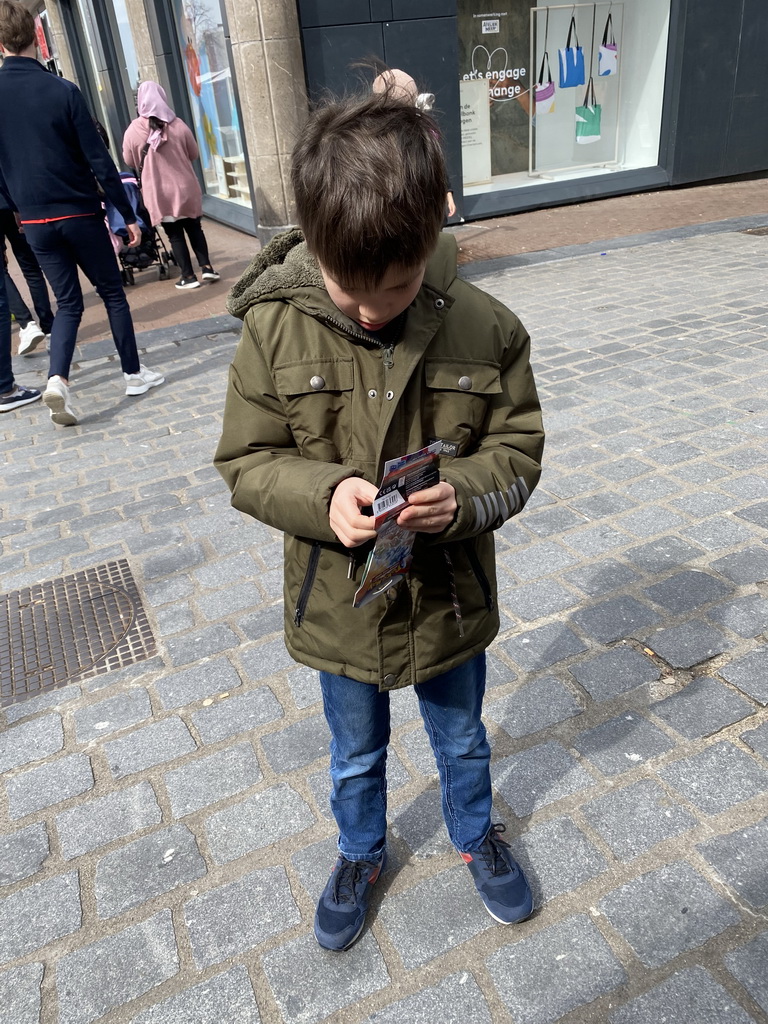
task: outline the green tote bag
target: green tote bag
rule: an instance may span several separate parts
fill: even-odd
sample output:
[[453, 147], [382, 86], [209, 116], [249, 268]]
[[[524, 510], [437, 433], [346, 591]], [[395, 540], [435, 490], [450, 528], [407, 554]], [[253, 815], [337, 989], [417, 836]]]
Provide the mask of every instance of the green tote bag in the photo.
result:
[[585, 95], [583, 105], [575, 107], [576, 129], [576, 141], [580, 144], [588, 144], [601, 140], [601, 105], [597, 104], [594, 89], [593, 78], [590, 77]]

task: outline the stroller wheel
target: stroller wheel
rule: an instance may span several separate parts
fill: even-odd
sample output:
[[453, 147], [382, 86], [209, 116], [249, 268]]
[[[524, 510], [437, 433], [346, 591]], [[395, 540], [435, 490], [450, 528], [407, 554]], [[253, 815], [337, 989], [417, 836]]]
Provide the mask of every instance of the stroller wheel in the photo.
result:
[[165, 265], [161, 263], [159, 267], [159, 280], [164, 280], [168, 279], [169, 275], [169, 271]]
[[135, 286], [135, 279], [134, 272], [132, 268], [127, 268], [124, 272], [125, 280], [125, 284], [129, 286]]

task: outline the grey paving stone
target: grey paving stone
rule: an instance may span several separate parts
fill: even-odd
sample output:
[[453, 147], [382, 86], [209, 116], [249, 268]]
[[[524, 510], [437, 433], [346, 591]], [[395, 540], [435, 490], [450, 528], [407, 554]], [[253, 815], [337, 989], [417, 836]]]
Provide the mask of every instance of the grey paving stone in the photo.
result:
[[486, 930], [493, 923], [477, 895], [471, 875], [463, 864], [420, 882], [403, 893], [388, 897], [382, 902], [378, 915], [407, 970], [419, 967]]
[[190, 987], [175, 995], [158, 1003], [131, 1019], [130, 1024], [260, 1024], [261, 1019], [246, 967], [240, 965]]
[[192, 628], [195, 620], [192, 610], [187, 602], [177, 602], [166, 607], [162, 607], [155, 612], [156, 634], [162, 637], [169, 636]]
[[730, 926], [740, 921], [740, 916], [734, 907], [724, 899], [687, 863], [675, 862], [641, 876], [608, 894], [599, 902], [598, 907], [612, 925], [626, 940], [646, 967], [658, 967], [684, 952], [698, 947]]
[[0, 904], [0, 963], [6, 963], [28, 954], [80, 928], [82, 920], [79, 885], [77, 871], [43, 880], [4, 897]]
[[768, 907], [768, 876], [764, 869], [764, 853], [768, 839], [768, 819], [763, 819], [754, 825], [700, 844], [698, 848], [702, 855], [715, 869], [722, 879], [738, 893], [741, 898], [757, 909]]
[[465, 1024], [470, 1021], [474, 1024], [492, 1024], [490, 1011], [482, 992], [471, 974], [465, 972], [447, 976], [435, 985], [391, 1004], [377, 1011], [360, 1024], [412, 1024], [431, 1024], [439, 1020], [441, 1024]]
[[525, 516], [525, 526], [539, 537], [547, 537], [561, 534], [566, 530], [576, 526], [583, 525], [585, 521], [584, 517], [573, 512], [566, 507], [560, 506]]
[[505, 599], [505, 603], [518, 619], [527, 622], [564, 611], [577, 603], [578, 597], [560, 584], [550, 580], [543, 580], [518, 586], [512, 585], [509, 595]]
[[[497, 657], [493, 654], [492, 649], [486, 652], [486, 691], [490, 690], [496, 687], [512, 682], [517, 678], [516, 673]], [[392, 712], [396, 709], [391, 697], [390, 702], [392, 721], [393, 725], [396, 719]], [[398, 695], [402, 695], [404, 691], [398, 691]]]
[[764, 968], [768, 960], [768, 932], [764, 932], [749, 943], [726, 954], [723, 959], [727, 968], [737, 979], [759, 1006], [768, 1014], [768, 974]]
[[8, 799], [9, 813], [12, 818], [19, 818], [77, 795], [83, 794], [94, 787], [94, 779], [90, 759], [86, 754], [77, 754], [68, 755], [40, 765], [32, 769], [8, 778], [6, 784]]
[[306, 766], [321, 757], [327, 757], [329, 752], [330, 734], [324, 715], [320, 714], [300, 721], [278, 732], [268, 734], [262, 738], [261, 743], [270, 766], [277, 774], [283, 774]]
[[640, 568], [651, 574], [660, 573], [680, 565], [690, 562], [698, 557], [703, 553], [701, 549], [672, 536], [659, 539], [637, 547], [631, 548], [624, 552], [625, 557]]
[[738, 585], [744, 585], [768, 580], [768, 548], [755, 545], [726, 556], [712, 563], [712, 568]]
[[439, 786], [435, 784], [398, 808], [391, 817], [388, 831], [402, 840], [416, 857], [426, 858], [449, 852], [452, 848], [443, 817]]
[[144, 561], [143, 571], [145, 580], [153, 580], [163, 576], [181, 572], [205, 561], [205, 551], [199, 543], [191, 543], [148, 557]]
[[197, 597], [197, 603], [204, 617], [210, 621], [214, 621], [261, 605], [263, 601], [263, 597], [257, 585], [251, 582], [245, 582], [238, 584], [232, 584], [224, 589], [206, 593]]
[[567, 627], [559, 623], [553, 623], [518, 635], [500, 644], [500, 649], [525, 671], [529, 671], [545, 669], [573, 655], [581, 653], [587, 649], [580, 639]]
[[733, 499], [720, 492], [697, 489], [695, 493], [678, 498], [669, 502], [672, 506], [698, 519], [721, 512], [730, 511], [733, 506]]
[[688, 668], [717, 656], [730, 648], [731, 644], [720, 630], [711, 626], [702, 620], [695, 619], [667, 629], [659, 630], [646, 636], [647, 645], [674, 668]]
[[659, 615], [648, 606], [629, 596], [621, 595], [606, 600], [596, 605], [576, 611], [571, 620], [586, 633], [601, 643], [609, 643], [633, 635], [643, 628], [654, 624], [659, 621]]
[[32, 963], [25, 966], [19, 967], [0, 973], [0, 1004], [8, 1021], [14, 1024], [39, 1024], [41, 1009], [41, 986], [44, 968], [43, 963]]
[[686, 520], [663, 505], [643, 507], [617, 519], [617, 525], [637, 537], [652, 537], [686, 525]]
[[533, 893], [535, 906], [540, 907], [546, 902], [564, 893], [574, 891], [585, 882], [598, 875], [608, 867], [604, 857], [569, 817], [559, 817], [537, 826], [514, 838], [507, 833], [505, 837], [511, 844], [515, 858], [523, 868]]
[[491, 769], [493, 785], [517, 816], [521, 818], [550, 803], [594, 785], [596, 780], [559, 744], [549, 741], [493, 763]]
[[202, 628], [198, 628], [189, 633], [176, 635], [165, 642], [173, 665], [179, 667], [210, 658], [223, 651], [236, 648], [241, 644], [238, 637], [229, 626], [223, 623], [220, 623]]
[[570, 691], [556, 678], [550, 676], [536, 679], [524, 684], [513, 693], [496, 700], [487, 701], [484, 705], [484, 715], [494, 721], [511, 736], [517, 738], [537, 732], [554, 724], [582, 713], [582, 707]]
[[535, 934], [502, 947], [487, 959], [486, 963], [492, 979], [507, 1009], [517, 1024], [548, 1024], [614, 990], [627, 980], [626, 973], [595, 925], [585, 916], [572, 916]]
[[8, 885], [35, 874], [49, 855], [49, 842], [46, 827], [42, 821], [19, 830], [0, 836], [0, 886]]
[[661, 672], [649, 658], [627, 646], [619, 646], [586, 661], [577, 663], [568, 670], [596, 701], [606, 700], [639, 686], [659, 678]]
[[722, 516], [716, 516], [679, 531], [683, 536], [694, 543], [710, 551], [715, 551], [748, 543], [752, 536], [748, 530], [734, 521], [732, 517]]
[[183, 707], [215, 694], [232, 690], [241, 685], [240, 677], [227, 657], [220, 657], [199, 665], [173, 673], [158, 681], [155, 686], [163, 707], [167, 710]]
[[289, 668], [294, 668], [296, 664], [286, 650], [283, 638], [280, 637], [257, 647], [252, 647], [242, 652], [241, 659], [243, 667], [248, 678], [252, 680], [260, 680]]
[[284, 624], [284, 606], [282, 602], [259, 609], [238, 619], [238, 626], [250, 640], [259, 640], [278, 632], [282, 633]]
[[[206, 587], [216, 588], [231, 584], [254, 579], [258, 577], [260, 568], [254, 559], [244, 551], [226, 558], [215, 560], [208, 560], [206, 564], [195, 570], [192, 575], [199, 584]], [[221, 525], [219, 517], [215, 517], [210, 524], [211, 529], [218, 529]], [[210, 516], [196, 524], [197, 531], [206, 526], [206, 522]]]
[[627, 712], [580, 734], [571, 745], [585, 756], [605, 774], [610, 776], [619, 774], [673, 748], [675, 744], [668, 736], [642, 716], [634, 712]]
[[768, 646], [762, 646], [756, 650], [724, 666], [720, 671], [720, 675], [750, 697], [764, 705], [768, 705]]
[[434, 754], [428, 737], [424, 728], [418, 727], [400, 736], [400, 742], [411, 763], [418, 773], [428, 778], [437, 778], [437, 768]]
[[568, 581], [592, 597], [599, 597], [611, 591], [630, 584], [639, 578], [638, 574], [631, 568], [609, 558], [598, 563], [567, 572], [563, 575]]
[[164, 910], [144, 921], [61, 957], [57, 964], [56, 975], [60, 1024], [88, 1024], [108, 1012], [149, 991], [178, 973], [179, 961], [170, 910]]
[[658, 1024], [666, 1020], [673, 1020], [678, 1024], [702, 1024], [728, 1021], [728, 1024], [753, 1024], [753, 1020], [712, 977], [703, 967], [696, 966], [678, 972], [663, 982], [628, 1003], [610, 1015], [609, 1024]]
[[157, 607], [170, 602], [182, 600], [190, 595], [194, 588], [192, 581], [188, 576], [177, 576], [147, 584], [144, 589], [144, 595], [150, 606]]
[[562, 539], [583, 557], [598, 557], [621, 546], [623, 548], [626, 544], [631, 543], [631, 538], [624, 532], [616, 529], [607, 522], [599, 522], [592, 526], [579, 529], [567, 535]]
[[695, 678], [681, 690], [652, 705], [650, 710], [687, 739], [694, 739], [710, 735], [752, 714], [755, 709], [749, 702], [714, 678], [709, 676]]
[[300, 709], [308, 708], [320, 702], [322, 698], [318, 672], [306, 666], [298, 666], [297, 668], [289, 672], [287, 678], [288, 683], [294, 703]]
[[524, 549], [516, 552], [502, 554], [499, 559], [500, 563], [522, 581], [530, 581], [559, 571], [575, 563], [576, 558], [560, 545], [553, 542], [541, 542], [532, 544]]
[[243, 791], [258, 783], [263, 776], [251, 744], [243, 743], [191, 761], [180, 767], [165, 773], [164, 778], [174, 817], [180, 818], [210, 804]]
[[194, 960], [199, 969], [221, 962], [253, 948], [299, 923], [301, 914], [292, 896], [286, 873], [282, 867], [271, 867], [251, 872], [235, 881], [207, 891], [187, 902], [183, 908]]
[[105, 744], [105, 750], [112, 776], [117, 779], [169, 761], [195, 750], [196, 744], [185, 724], [178, 717], [174, 716], [136, 730], [116, 740]]
[[81, 687], [74, 685], [53, 690], [8, 706], [3, 709], [8, 723], [12, 724], [24, 718], [29, 717], [41, 711], [56, 707], [78, 698], [81, 694]]
[[730, 588], [721, 581], [705, 572], [694, 570], [686, 570], [646, 589], [645, 592], [651, 600], [676, 615], [690, 612], [704, 605], [721, 599], [730, 593]]
[[109, 698], [81, 709], [74, 713], [75, 728], [78, 742], [83, 743], [108, 735], [119, 730], [133, 726], [152, 717], [152, 709], [149, 695], [144, 688], [139, 687]]
[[217, 704], [194, 713], [191, 718], [204, 743], [213, 743], [254, 729], [283, 717], [283, 708], [268, 686], [261, 686], [253, 690], [220, 700]]
[[759, 594], [750, 594], [708, 609], [708, 616], [744, 638], [752, 638], [768, 631], [768, 601]]
[[178, 824], [143, 837], [102, 857], [97, 864], [94, 887], [99, 918], [110, 918], [142, 904], [160, 894], [166, 892], [206, 874], [206, 866], [192, 834], [185, 825]]
[[60, 840], [62, 855], [65, 859], [70, 859], [161, 821], [162, 813], [151, 785], [147, 782], [141, 782], [134, 786], [86, 801], [58, 814], [56, 818], [56, 825]]
[[288, 836], [297, 834], [314, 824], [314, 816], [305, 801], [287, 784], [281, 783], [232, 806], [215, 813], [207, 819], [205, 827], [211, 853], [216, 864], [223, 864], [270, 845]]
[[582, 808], [582, 813], [620, 860], [629, 861], [660, 842], [694, 828], [698, 823], [696, 819], [672, 800], [660, 786], [649, 780], [644, 780], [619, 790], [615, 790], [595, 799]]
[[[303, 936], [268, 952], [262, 959], [263, 969], [283, 1019], [308, 1024], [316, 1024], [334, 1012], [358, 1002], [387, 986], [390, 978], [377, 943], [370, 932], [366, 931], [350, 950], [339, 956], [319, 947], [313, 936]], [[313, 979], [313, 985], [296, 985], [296, 964], [301, 964], [303, 973]]]
[[49, 714], [39, 718], [17, 724], [0, 732], [0, 774], [45, 758], [61, 750], [64, 744], [64, 738], [61, 717], [57, 714]]
[[763, 502], [735, 511], [735, 515], [747, 521], [768, 529], [768, 502]]
[[591, 520], [606, 518], [629, 510], [635, 506], [636, 502], [626, 496], [608, 492], [602, 493], [583, 498], [570, 499], [569, 505]]
[[768, 721], [758, 728], [742, 733], [740, 738], [754, 751], [768, 760]]

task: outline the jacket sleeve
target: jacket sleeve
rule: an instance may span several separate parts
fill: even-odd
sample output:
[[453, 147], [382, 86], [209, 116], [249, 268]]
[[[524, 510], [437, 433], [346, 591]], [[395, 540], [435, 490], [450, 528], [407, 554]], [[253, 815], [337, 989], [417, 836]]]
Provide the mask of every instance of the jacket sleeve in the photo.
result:
[[455, 487], [458, 510], [453, 524], [433, 539], [438, 543], [453, 542], [497, 529], [508, 519], [522, 510], [540, 478], [544, 436], [540, 406], [529, 360], [530, 338], [516, 318], [502, 362], [500, 376], [501, 392], [493, 395], [487, 412], [483, 433], [475, 450], [470, 455], [442, 461], [441, 478]]
[[245, 319], [243, 334], [230, 370], [222, 433], [213, 462], [230, 489], [234, 507], [273, 527], [292, 535], [330, 543], [339, 542], [329, 524], [329, 507], [333, 489], [345, 478], [363, 475], [353, 468], [302, 457], [289, 426], [286, 415], [260, 348], [250, 314]]
[[137, 218], [128, 199], [115, 165], [96, 128], [90, 113], [80, 91], [73, 87], [70, 93], [70, 109], [73, 126], [77, 134], [80, 147], [102, 189], [123, 217], [126, 224], [136, 223]]

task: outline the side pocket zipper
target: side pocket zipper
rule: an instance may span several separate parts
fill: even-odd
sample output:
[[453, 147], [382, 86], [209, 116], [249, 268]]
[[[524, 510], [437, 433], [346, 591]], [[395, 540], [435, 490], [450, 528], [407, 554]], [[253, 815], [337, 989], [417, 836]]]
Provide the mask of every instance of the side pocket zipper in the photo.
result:
[[321, 546], [319, 541], [314, 541], [310, 552], [305, 576], [300, 589], [296, 605], [294, 617], [294, 622], [297, 627], [301, 626], [308, 601], [314, 582], [321, 551]]
[[472, 570], [475, 576], [483, 594], [487, 610], [492, 611], [494, 607], [494, 603], [491, 588], [487, 576], [477, 555], [474, 545], [471, 541], [463, 541], [462, 545], [469, 561]]

